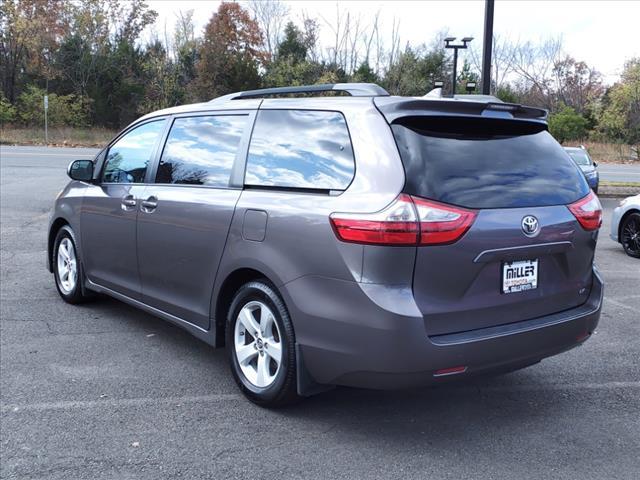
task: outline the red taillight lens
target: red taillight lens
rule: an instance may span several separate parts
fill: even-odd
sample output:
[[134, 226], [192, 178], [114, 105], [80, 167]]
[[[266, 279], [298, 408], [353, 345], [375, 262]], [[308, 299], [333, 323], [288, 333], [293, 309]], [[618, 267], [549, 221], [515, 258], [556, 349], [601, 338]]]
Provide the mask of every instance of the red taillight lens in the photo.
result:
[[417, 214], [420, 224], [420, 245], [431, 245], [453, 243], [463, 236], [473, 223], [476, 217], [477, 213], [474, 211], [419, 198], [412, 197], [417, 210]]
[[331, 223], [338, 238], [346, 242], [366, 244], [391, 245], [416, 245], [418, 237], [418, 228], [413, 203], [408, 195], [401, 194], [394, 202], [382, 211], [370, 214], [349, 214], [335, 213], [330, 216]]
[[452, 243], [458, 240], [469, 229], [476, 217], [476, 212], [407, 195], [402, 193], [393, 203], [380, 212], [369, 214], [351, 214], [335, 213], [330, 216], [331, 223], [338, 238], [346, 242], [382, 245], [432, 245]]
[[587, 196], [567, 206], [569, 209], [584, 229], [590, 231], [598, 230], [602, 223], [602, 207], [596, 195], [591, 191]]

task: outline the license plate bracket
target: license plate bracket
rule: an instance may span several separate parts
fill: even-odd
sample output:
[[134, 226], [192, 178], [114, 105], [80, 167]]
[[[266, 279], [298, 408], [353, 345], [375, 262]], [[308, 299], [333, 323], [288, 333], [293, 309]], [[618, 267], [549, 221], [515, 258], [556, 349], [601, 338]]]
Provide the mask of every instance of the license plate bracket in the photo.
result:
[[536, 289], [538, 286], [538, 259], [531, 259], [529, 260], [523, 260], [507, 262], [502, 262], [502, 279], [501, 292], [504, 294], [516, 293]]

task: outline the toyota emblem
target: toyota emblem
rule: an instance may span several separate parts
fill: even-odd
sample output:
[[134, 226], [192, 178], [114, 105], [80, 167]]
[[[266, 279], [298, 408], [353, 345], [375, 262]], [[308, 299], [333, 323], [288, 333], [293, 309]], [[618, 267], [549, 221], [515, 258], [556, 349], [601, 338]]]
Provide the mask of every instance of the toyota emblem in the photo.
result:
[[525, 235], [532, 237], [538, 234], [540, 229], [538, 219], [530, 214], [522, 219], [522, 229]]

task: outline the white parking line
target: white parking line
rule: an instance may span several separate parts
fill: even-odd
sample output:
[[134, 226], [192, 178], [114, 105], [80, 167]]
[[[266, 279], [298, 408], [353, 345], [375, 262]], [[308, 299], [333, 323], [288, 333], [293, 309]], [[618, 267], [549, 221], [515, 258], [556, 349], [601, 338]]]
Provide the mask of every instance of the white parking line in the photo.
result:
[[640, 176], [640, 172], [617, 171], [615, 171], [599, 170], [600, 175], [601, 174], [605, 174], [618, 175], [625, 176], [629, 175], [634, 176]]
[[611, 303], [621, 308], [623, 308], [634, 311], [634, 312], [637, 311], [637, 308], [632, 307], [621, 302], [613, 299], [611, 298], [605, 297], [604, 302], [607, 303]]
[[[115, 407], [144, 406], [162, 404], [171, 404], [180, 405], [190, 403], [201, 403], [229, 401], [241, 401], [244, 397], [239, 394], [213, 394], [197, 396], [171, 397], [161, 398], [149, 397], [126, 399], [110, 399], [75, 401], [44, 402], [40, 403], [4, 405], [1, 409], [1, 413], [18, 413], [22, 411], [48, 411]], [[640, 381], [617, 381], [600, 383], [555, 384], [543, 385], [504, 385], [481, 387], [471, 387], [463, 386], [459, 388], [453, 388], [448, 392], [462, 394], [496, 392], [514, 392], [586, 390], [640, 389]]]
[[36, 153], [14, 152], [7, 152], [9, 153], [4, 153], [0, 156], [7, 156], [5, 157], [14, 156], [28, 156], [32, 157], [51, 156], [60, 156], [64, 157], [77, 156], [84, 156], [89, 155], [95, 152], [77, 153], [73, 152], [65, 153]]
[[214, 402], [234, 400], [239, 400], [244, 397], [239, 394], [214, 394], [210, 395], [160, 398], [154, 397], [148, 397], [125, 399], [109, 399], [70, 401], [49, 402], [26, 404], [19, 404], [2, 406], [1, 411], [3, 414], [9, 412], [32, 411], [66, 410], [84, 408], [95, 408], [129, 406], [139, 406], [155, 404], [176, 404], [206, 402]]

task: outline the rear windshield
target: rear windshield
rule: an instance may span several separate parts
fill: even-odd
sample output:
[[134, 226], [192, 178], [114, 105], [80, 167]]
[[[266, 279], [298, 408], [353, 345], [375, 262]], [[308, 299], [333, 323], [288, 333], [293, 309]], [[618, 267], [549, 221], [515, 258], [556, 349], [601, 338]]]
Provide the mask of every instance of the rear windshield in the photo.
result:
[[458, 117], [409, 117], [399, 119], [392, 127], [404, 166], [406, 175], [405, 192], [438, 201], [471, 208], [507, 208], [569, 204], [587, 195], [589, 188], [582, 174], [564, 150], [546, 130], [543, 125], [496, 119], [466, 119]]
[[571, 150], [567, 150], [568, 154], [572, 157], [576, 164], [583, 166], [587, 166], [591, 165], [590, 159], [586, 153], [582, 151]]

